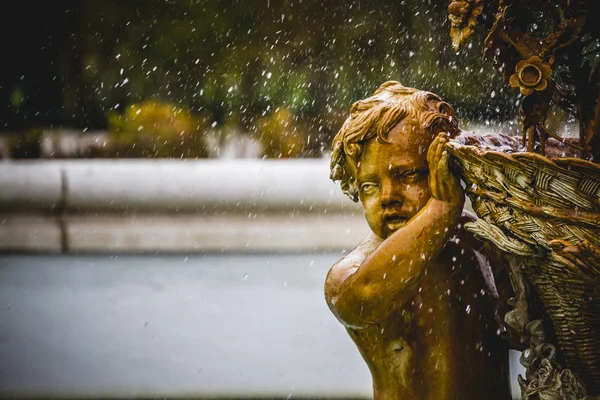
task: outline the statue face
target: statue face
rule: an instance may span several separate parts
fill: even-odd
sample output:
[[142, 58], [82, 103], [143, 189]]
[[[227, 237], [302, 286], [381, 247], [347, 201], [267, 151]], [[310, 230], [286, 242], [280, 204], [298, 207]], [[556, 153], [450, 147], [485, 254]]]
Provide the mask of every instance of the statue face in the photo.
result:
[[388, 138], [392, 143], [381, 143], [374, 138], [364, 145], [360, 160], [355, 170], [359, 193], [359, 197], [365, 211], [365, 215], [370, 228], [375, 234], [384, 239], [401, 227], [421, 209], [425, 206], [430, 197], [428, 181], [427, 149], [430, 142], [429, 137], [419, 125], [409, 120], [403, 120], [390, 131]]

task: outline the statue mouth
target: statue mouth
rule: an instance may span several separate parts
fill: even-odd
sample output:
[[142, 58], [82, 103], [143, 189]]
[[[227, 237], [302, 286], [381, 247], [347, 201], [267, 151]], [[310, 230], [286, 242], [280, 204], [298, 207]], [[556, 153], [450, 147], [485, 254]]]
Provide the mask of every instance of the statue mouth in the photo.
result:
[[383, 224], [386, 229], [390, 232], [396, 231], [397, 230], [403, 226], [404, 226], [407, 221], [407, 219], [401, 216], [397, 215], [389, 215], [391, 216], [384, 217]]

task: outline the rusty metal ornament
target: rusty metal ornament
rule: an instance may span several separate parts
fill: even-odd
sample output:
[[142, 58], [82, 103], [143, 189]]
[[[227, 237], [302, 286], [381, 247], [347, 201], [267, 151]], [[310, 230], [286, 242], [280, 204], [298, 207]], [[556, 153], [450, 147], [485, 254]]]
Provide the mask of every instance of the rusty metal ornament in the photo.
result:
[[457, 1], [452, 1], [448, 7], [448, 14], [450, 22], [450, 34], [454, 51], [458, 52], [460, 48], [473, 33], [478, 23], [478, 19], [483, 10], [484, 5], [482, 0], [455, 0]]
[[[600, 46], [600, 16], [596, 0], [551, 1], [490, 0], [486, 3], [488, 16], [495, 19], [484, 40], [485, 56], [492, 57], [508, 85], [521, 92], [520, 114], [523, 126], [523, 143], [518, 138], [505, 136], [494, 141], [458, 137], [447, 147], [466, 186], [478, 220], [464, 227], [502, 250], [509, 260], [509, 273], [515, 296], [510, 303], [514, 308], [505, 315], [506, 330], [517, 333], [519, 349], [524, 351], [521, 361], [526, 368], [526, 376], [518, 378], [523, 399], [564, 400], [600, 399], [600, 164], [600, 64], [591, 62], [588, 55], [597, 53]], [[565, 139], [545, 127], [545, 120], [552, 105], [563, 109], [579, 121], [580, 137]], [[553, 24], [546, 25], [546, 37], [537, 37], [530, 28], [533, 19], [543, 12], [550, 14]], [[455, 14], [450, 20], [459, 20]]]
[[[558, 158], [553, 160], [534, 153], [520, 153], [519, 138], [503, 136], [503, 150], [474, 141], [466, 143], [460, 136], [448, 146], [448, 151], [453, 155], [467, 188], [467, 192], [479, 220], [464, 227], [479, 237], [492, 243], [509, 257], [511, 274], [516, 297], [513, 310], [505, 316], [506, 325], [521, 335], [521, 341], [529, 354], [522, 361], [528, 372], [520, 381], [523, 399], [542, 399], [578, 400], [586, 398], [581, 394], [600, 395], [600, 265], [600, 166], [577, 158]], [[574, 151], [552, 138], [548, 143], [548, 152], [555, 154], [565, 153], [572, 155]], [[533, 362], [531, 356], [541, 344], [556, 349], [551, 357], [542, 365], [542, 353], [536, 355], [537, 361]], [[543, 310], [532, 310], [532, 296], [541, 299]], [[564, 393], [576, 393], [570, 397]]]
[[[484, 56], [492, 58], [496, 67], [502, 74], [507, 84], [520, 91], [525, 99], [550, 87], [556, 87], [556, 91], [551, 95], [528, 100], [529, 104], [522, 108], [525, 112], [521, 116], [524, 121], [533, 119], [528, 110], [538, 113], [544, 109], [546, 115], [552, 104], [575, 116], [579, 123], [580, 139], [578, 145], [581, 149], [580, 157], [585, 159], [600, 160], [600, 69], [590, 56], [596, 54], [600, 39], [598, 4], [593, 0], [574, 0], [563, 2], [548, 0], [519, 1], [515, 0], [489, 0], [484, 11], [487, 21], [494, 20], [484, 41]], [[543, 123], [523, 124], [523, 135], [530, 151], [537, 151], [544, 155], [544, 143], [547, 137], [559, 137], [556, 133], [549, 131]], [[452, 2], [448, 15], [451, 25], [464, 26], [469, 8], [460, 2]], [[571, 76], [571, 83], [553, 81], [553, 70], [560, 76]], [[538, 24], [546, 26], [545, 36], [540, 36], [539, 30], [534, 29]], [[545, 13], [552, 20], [534, 21], [534, 19]], [[545, 121], [545, 116], [535, 118], [540, 121]], [[478, 24], [472, 23], [473, 28]]]
[[533, 56], [527, 60], [522, 60], [517, 63], [515, 73], [510, 78], [509, 82], [511, 87], [519, 89], [522, 95], [526, 96], [530, 95], [535, 91], [544, 91], [548, 86], [548, 80], [552, 75], [552, 69], [549, 64], [545, 63], [537, 56]]

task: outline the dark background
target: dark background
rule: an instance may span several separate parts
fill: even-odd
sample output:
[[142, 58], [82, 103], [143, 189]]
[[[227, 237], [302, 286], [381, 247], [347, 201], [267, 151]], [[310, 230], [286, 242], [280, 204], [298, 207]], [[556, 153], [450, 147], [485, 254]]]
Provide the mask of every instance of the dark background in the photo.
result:
[[0, 27], [1, 50], [4, 55], [0, 87], [0, 131], [20, 132], [28, 129], [66, 127], [91, 130], [107, 128], [107, 113], [112, 110], [119, 112], [128, 104], [150, 100], [167, 102], [222, 124], [240, 125], [245, 132], [254, 129], [257, 119], [281, 109], [287, 109], [296, 120], [302, 121], [327, 144], [344, 119], [352, 102], [369, 95], [385, 80], [398, 80], [406, 85], [436, 92], [453, 105], [463, 120], [502, 121], [512, 119], [517, 115], [516, 94], [505, 87], [490, 61], [483, 59], [483, 33], [478, 31], [458, 56], [451, 50], [445, 0], [316, 1], [312, 0], [118, 0], [60, 1], [41, 0], [12, 2]]

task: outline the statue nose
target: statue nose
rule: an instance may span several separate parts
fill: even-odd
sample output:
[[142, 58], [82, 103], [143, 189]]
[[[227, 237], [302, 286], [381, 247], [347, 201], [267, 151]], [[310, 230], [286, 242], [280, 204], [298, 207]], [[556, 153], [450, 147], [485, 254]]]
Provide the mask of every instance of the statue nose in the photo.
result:
[[399, 185], [395, 185], [394, 183], [390, 181], [383, 184], [381, 190], [381, 201], [383, 206], [388, 205], [398, 205], [403, 203], [403, 198], [400, 190], [399, 190]]

